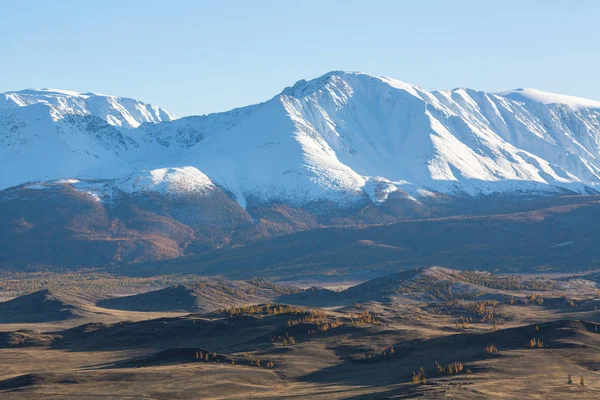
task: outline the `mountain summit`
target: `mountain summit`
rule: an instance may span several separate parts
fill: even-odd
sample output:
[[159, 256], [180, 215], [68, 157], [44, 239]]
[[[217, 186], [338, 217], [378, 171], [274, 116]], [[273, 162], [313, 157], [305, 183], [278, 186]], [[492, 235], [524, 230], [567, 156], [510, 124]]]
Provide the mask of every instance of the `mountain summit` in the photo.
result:
[[114, 126], [129, 128], [135, 128], [146, 122], [155, 123], [174, 120], [176, 116], [159, 107], [143, 103], [134, 99], [93, 93], [79, 93], [71, 91], [52, 89], [30, 89], [14, 92], [8, 92], [0, 94], [0, 109], [6, 109], [36, 105], [45, 105], [55, 121], [63, 119], [70, 115], [83, 116], [95, 116]]
[[381, 224], [421, 218], [527, 210], [528, 200], [552, 201], [559, 195], [595, 194], [600, 184], [600, 103], [526, 88], [493, 94], [466, 89], [431, 91], [393, 79], [354, 72], [335, 71], [309, 81], [301, 80], [266, 102], [221, 113], [176, 119], [164, 109], [127, 98], [50, 89], [0, 93], [0, 210], [0, 263], [43, 263], [59, 265], [95, 265], [165, 259], [318, 227]]
[[[309, 81], [301, 80], [267, 102], [222, 113], [177, 119], [165, 110], [130, 99], [89, 93], [79, 93], [50, 89], [10, 92], [0, 95], [0, 153], [4, 169], [13, 171], [0, 178], [0, 189], [24, 183], [72, 178], [82, 181], [92, 179], [114, 180], [117, 189], [150, 190], [165, 180], [153, 177], [175, 175], [178, 182], [183, 175], [192, 180], [192, 184], [177, 184], [178, 190], [205, 188], [198, 180], [225, 188], [244, 208], [249, 199], [260, 202], [281, 201], [297, 204], [325, 200], [340, 204], [353, 204], [367, 196], [374, 203], [384, 202], [390, 193], [400, 193], [415, 200], [436, 193], [462, 194], [583, 192], [595, 190], [600, 182], [600, 102], [524, 89], [500, 93], [488, 93], [466, 89], [430, 91], [393, 79], [354, 72], [335, 71]], [[155, 184], [130, 185], [139, 180]], [[99, 200], [107, 196], [98, 188]]]

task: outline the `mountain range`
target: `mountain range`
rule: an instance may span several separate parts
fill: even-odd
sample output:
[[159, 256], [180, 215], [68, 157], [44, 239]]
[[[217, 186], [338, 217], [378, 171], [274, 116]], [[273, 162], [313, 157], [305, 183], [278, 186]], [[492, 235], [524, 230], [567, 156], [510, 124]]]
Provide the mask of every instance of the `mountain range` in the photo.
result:
[[600, 102], [526, 88], [493, 94], [467, 89], [431, 91], [393, 79], [352, 72], [333, 71], [310, 81], [301, 80], [266, 102], [221, 113], [180, 118], [159, 107], [128, 98], [51, 89], [15, 91], [0, 94], [0, 240], [0, 262], [3, 266], [40, 264], [90, 266], [173, 258], [218, 248], [233, 247], [261, 239], [320, 227], [383, 224], [413, 219], [523, 211], [539, 199], [595, 195], [600, 185]]

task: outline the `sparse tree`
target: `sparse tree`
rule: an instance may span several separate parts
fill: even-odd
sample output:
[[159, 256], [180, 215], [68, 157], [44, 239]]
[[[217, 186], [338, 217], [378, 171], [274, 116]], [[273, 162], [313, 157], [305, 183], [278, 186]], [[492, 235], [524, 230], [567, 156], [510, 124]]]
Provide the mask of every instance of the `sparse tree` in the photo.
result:
[[489, 354], [489, 353], [493, 353], [498, 351], [497, 347], [493, 344], [490, 345], [485, 347], [485, 352]]
[[583, 386], [581, 387], [585, 386], [585, 384], [583, 376], [581, 376], [580, 379], [580, 386]]
[[415, 372], [413, 372], [412, 381], [412, 383], [416, 385], [419, 384], [419, 378]]
[[493, 319], [491, 329], [493, 331], [497, 331], [498, 329], [495, 319], [494, 321]]
[[568, 382], [566, 383], [570, 384], [574, 383], [572, 381], [572, 377], [570, 373], [568, 376]]
[[436, 361], [435, 362], [437, 371], [440, 373], [444, 372], [444, 369], [442, 365]]
[[426, 384], [427, 382], [426, 376], [423, 367], [421, 367], [418, 374], [413, 372], [412, 381], [413, 384]]

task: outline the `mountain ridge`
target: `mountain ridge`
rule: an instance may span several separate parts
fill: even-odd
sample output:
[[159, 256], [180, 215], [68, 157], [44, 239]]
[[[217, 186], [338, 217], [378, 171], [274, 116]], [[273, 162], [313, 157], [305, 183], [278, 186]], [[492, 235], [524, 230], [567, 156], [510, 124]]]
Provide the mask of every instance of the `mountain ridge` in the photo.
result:
[[[79, 117], [90, 116], [77, 108], [64, 106], [67, 97], [86, 98], [89, 94], [53, 90], [41, 91], [43, 99], [28, 102], [24, 107], [56, 101], [71, 112], [66, 131], [94, 132], [94, 147], [87, 142], [68, 144], [72, 152], [79, 153], [84, 160], [74, 160], [74, 166], [40, 176], [33, 171], [28, 176], [0, 185], [5, 188], [15, 183], [73, 178], [81, 180], [97, 178], [118, 180], [137, 173], [153, 175], [152, 170], [194, 168], [233, 194], [240, 205], [246, 206], [248, 197], [265, 201], [290, 201], [298, 204], [325, 199], [340, 203], [362, 201], [365, 195], [376, 204], [393, 192], [405, 192], [410, 200], [432, 192], [475, 194], [518, 191], [555, 193], [563, 190], [585, 193], [600, 183], [600, 166], [596, 161], [600, 148], [595, 142], [600, 135], [597, 110], [548, 102], [549, 95], [589, 105], [597, 103], [590, 100], [535, 91], [536, 96], [544, 95], [544, 103], [534, 96], [523, 104], [509, 98], [521, 95], [531, 89], [492, 93], [461, 89], [429, 92], [419, 87], [386, 77], [376, 77], [363, 73], [333, 71], [312, 80], [300, 80], [266, 102], [221, 113], [175, 119], [170, 113], [164, 122], [148, 120], [125, 129], [106, 115], [102, 122], [81, 124]], [[566, 119], [578, 117], [576, 129], [587, 129], [580, 141], [574, 140], [573, 132], [561, 125], [560, 112]], [[541, 103], [555, 126], [551, 132], [533, 112]], [[93, 154], [92, 166], [82, 169], [88, 153]], [[3, 93], [4, 97], [28, 95], [28, 91]], [[536, 153], [541, 141], [548, 160]], [[14, 124], [9, 131], [20, 133], [20, 125]], [[89, 97], [125, 99], [95, 94]], [[0, 104], [0, 111], [15, 110]], [[36, 130], [51, 130], [51, 125]]]
[[[593, 101], [527, 89], [496, 93], [464, 89], [431, 91], [397, 80], [355, 72], [333, 71], [313, 80], [300, 80], [267, 101], [221, 113], [179, 118], [155, 106], [120, 97], [56, 90], [9, 92], [0, 94], [0, 167], [6, 172], [0, 176], [0, 237], [4, 238], [2, 262], [44, 262], [82, 265], [163, 260], [217, 248], [242, 245], [259, 239], [321, 227], [384, 224], [412, 219], [520, 211], [533, 199], [579, 195], [595, 195], [600, 184], [600, 111]], [[37, 248], [20, 248], [23, 239]]]

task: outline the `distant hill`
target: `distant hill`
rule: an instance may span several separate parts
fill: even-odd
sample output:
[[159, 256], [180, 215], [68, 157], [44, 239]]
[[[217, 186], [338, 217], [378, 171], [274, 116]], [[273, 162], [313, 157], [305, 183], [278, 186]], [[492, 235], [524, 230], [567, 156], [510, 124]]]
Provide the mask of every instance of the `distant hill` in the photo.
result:
[[326, 275], [339, 275], [368, 272], [382, 276], [404, 269], [434, 265], [459, 269], [476, 269], [506, 273], [524, 271], [563, 271], [600, 268], [600, 247], [596, 246], [597, 236], [597, 222], [600, 218], [600, 200], [594, 196], [584, 198], [562, 199], [566, 204], [559, 203], [545, 208], [519, 213], [484, 216], [462, 216], [422, 220], [405, 221], [393, 224], [362, 227], [335, 227], [312, 230], [263, 240], [237, 248], [218, 250], [158, 263], [147, 263], [127, 268], [131, 273], [150, 274], [162, 271], [197, 273], [209, 275], [219, 273], [236, 279], [257, 276], [273, 279]]
[[47, 290], [43, 290], [22, 296], [0, 303], [0, 323], [32, 323], [56, 321], [61, 321], [77, 317], [81, 312], [80, 305], [82, 300], [75, 296], [64, 294], [56, 294]]
[[159, 290], [129, 296], [117, 297], [99, 301], [97, 305], [104, 308], [132, 311], [177, 311], [203, 313], [226, 307], [268, 302], [283, 294], [294, 293], [298, 290], [288, 287], [280, 286], [267, 281], [255, 279], [248, 282], [239, 281], [217, 280], [208, 279], [200, 283], [191, 285], [180, 285], [172, 286]]
[[526, 290], [543, 290], [547, 291], [562, 287], [559, 280], [555, 280], [545, 277], [526, 277], [511, 275], [494, 275], [488, 272], [459, 270], [433, 266], [407, 270], [377, 278], [369, 280], [341, 291], [334, 291], [323, 288], [314, 287], [292, 294], [280, 296], [277, 300], [286, 303], [310, 306], [339, 306], [372, 301], [383, 302], [388, 302], [396, 296], [403, 296], [412, 300], [428, 301], [460, 299], [494, 298], [494, 293], [501, 299], [502, 293]]

